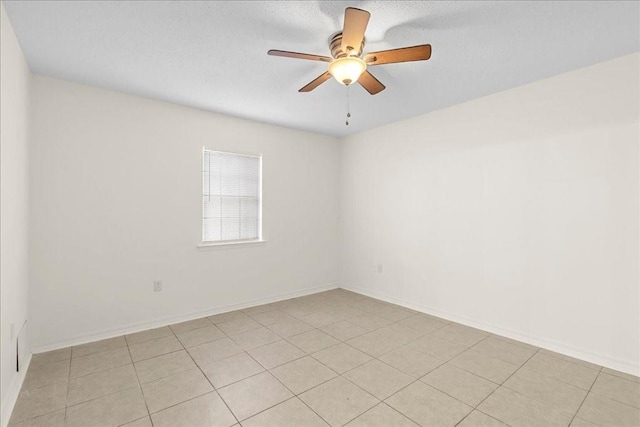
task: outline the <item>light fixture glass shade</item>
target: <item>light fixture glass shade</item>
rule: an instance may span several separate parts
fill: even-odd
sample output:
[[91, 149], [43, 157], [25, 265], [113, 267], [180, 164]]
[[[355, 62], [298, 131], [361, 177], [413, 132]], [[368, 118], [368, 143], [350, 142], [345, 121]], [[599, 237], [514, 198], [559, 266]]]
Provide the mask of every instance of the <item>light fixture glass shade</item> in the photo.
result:
[[354, 57], [345, 57], [341, 58], [338, 58], [329, 63], [328, 70], [338, 82], [344, 85], [349, 85], [357, 81], [360, 76], [366, 69], [366, 63], [361, 59]]

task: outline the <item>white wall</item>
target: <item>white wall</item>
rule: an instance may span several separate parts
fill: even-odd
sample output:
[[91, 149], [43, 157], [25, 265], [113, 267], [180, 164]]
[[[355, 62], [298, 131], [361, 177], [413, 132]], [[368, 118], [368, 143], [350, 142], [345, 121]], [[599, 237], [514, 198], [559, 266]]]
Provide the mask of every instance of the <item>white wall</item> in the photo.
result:
[[[337, 273], [339, 148], [336, 139], [249, 121], [34, 75], [32, 91], [31, 236], [31, 285], [32, 339], [34, 351], [67, 344], [224, 309], [228, 307], [337, 284]], [[263, 154], [264, 232], [267, 243], [202, 251], [195, 249], [201, 238], [201, 159], [203, 146], [225, 151]], [[164, 291], [153, 293], [153, 280], [163, 280]]]
[[10, 329], [13, 322], [16, 335], [27, 318], [28, 312], [28, 187], [28, 141], [30, 72], [3, 5], [0, 4], [0, 90], [1, 94], [0, 117], [0, 227], [1, 231], [0, 264], [0, 379], [0, 397], [2, 418], [1, 422], [3, 426], [17, 395], [20, 378], [16, 372], [16, 338], [11, 338]]
[[[345, 138], [342, 152], [341, 243], [340, 280], [343, 285], [453, 319], [630, 372], [638, 373], [640, 324], [638, 259], [639, 213], [639, 54], [634, 54]], [[377, 264], [382, 264], [383, 273], [376, 272]]]

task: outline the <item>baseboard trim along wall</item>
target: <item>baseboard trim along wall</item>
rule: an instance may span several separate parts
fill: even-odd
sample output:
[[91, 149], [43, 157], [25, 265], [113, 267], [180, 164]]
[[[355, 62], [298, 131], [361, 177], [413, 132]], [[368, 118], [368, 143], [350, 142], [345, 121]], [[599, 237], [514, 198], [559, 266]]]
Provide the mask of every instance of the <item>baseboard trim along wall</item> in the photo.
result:
[[538, 347], [592, 363], [640, 377], [640, 367], [637, 362], [621, 360], [604, 355], [591, 352], [587, 350], [576, 348], [541, 337], [533, 336], [471, 319], [410, 302], [374, 292], [360, 287], [341, 284], [340, 288], [366, 296], [402, 306], [407, 308], [438, 317], [508, 338], [523, 342]]
[[118, 328], [99, 331], [90, 334], [86, 334], [69, 340], [35, 347], [31, 352], [35, 354], [83, 344], [133, 333], [155, 328], [161, 327], [227, 312], [280, 301], [292, 298], [309, 295], [338, 288], [337, 283], [333, 283], [317, 287], [309, 288], [293, 292], [283, 293], [269, 297], [260, 299], [245, 301], [240, 303], [212, 308], [189, 313], [184, 315], [167, 317], [152, 321], [133, 324]]
[[22, 368], [14, 378], [14, 380], [10, 386], [6, 396], [0, 407], [1, 418], [0, 419], [0, 426], [5, 427], [8, 425], [12, 412], [16, 403], [27, 372], [29, 368], [31, 360], [31, 352], [25, 356]]

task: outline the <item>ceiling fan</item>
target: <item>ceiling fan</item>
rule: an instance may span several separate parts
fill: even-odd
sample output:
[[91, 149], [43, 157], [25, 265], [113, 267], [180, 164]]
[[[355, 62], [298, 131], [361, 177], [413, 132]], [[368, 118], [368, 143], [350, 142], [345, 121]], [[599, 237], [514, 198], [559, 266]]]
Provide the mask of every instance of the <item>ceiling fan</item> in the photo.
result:
[[329, 47], [332, 57], [278, 50], [269, 50], [268, 55], [302, 59], [325, 62], [329, 63], [328, 70], [299, 90], [299, 92], [310, 92], [332, 76], [340, 83], [347, 86], [357, 81], [362, 86], [373, 96], [385, 89], [384, 85], [367, 70], [368, 66], [423, 60], [428, 60], [431, 55], [431, 46], [427, 44], [375, 52], [367, 53], [361, 58], [365, 43], [364, 35], [370, 16], [368, 11], [350, 7], [345, 9], [343, 31], [336, 34], [330, 39]]

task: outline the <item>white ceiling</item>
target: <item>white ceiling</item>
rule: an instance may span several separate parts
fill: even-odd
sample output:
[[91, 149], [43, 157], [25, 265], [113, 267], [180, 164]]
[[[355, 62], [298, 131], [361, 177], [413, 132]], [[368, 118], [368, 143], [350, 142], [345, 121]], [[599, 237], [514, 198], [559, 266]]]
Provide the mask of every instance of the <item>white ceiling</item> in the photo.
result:
[[[587, 1], [520, 2], [368, 1], [237, 1], [231, 2], [135, 1], [4, 1], [5, 7], [33, 72], [227, 114], [334, 136], [346, 135], [483, 96], [639, 50], [640, 11], [639, 2]], [[357, 84], [351, 88], [351, 126], [344, 125], [346, 88], [332, 79], [310, 93], [297, 93], [298, 89], [326, 70], [326, 63], [266, 56], [269, 48], [328, 55], [328, 37], [341, 29], [344, 11], [348, 5], [371, 11], [365, 52], [428, 43], [434, 48], [429, 61], [371, 67], [371, 71], [388, 89], [373, 97]]]

